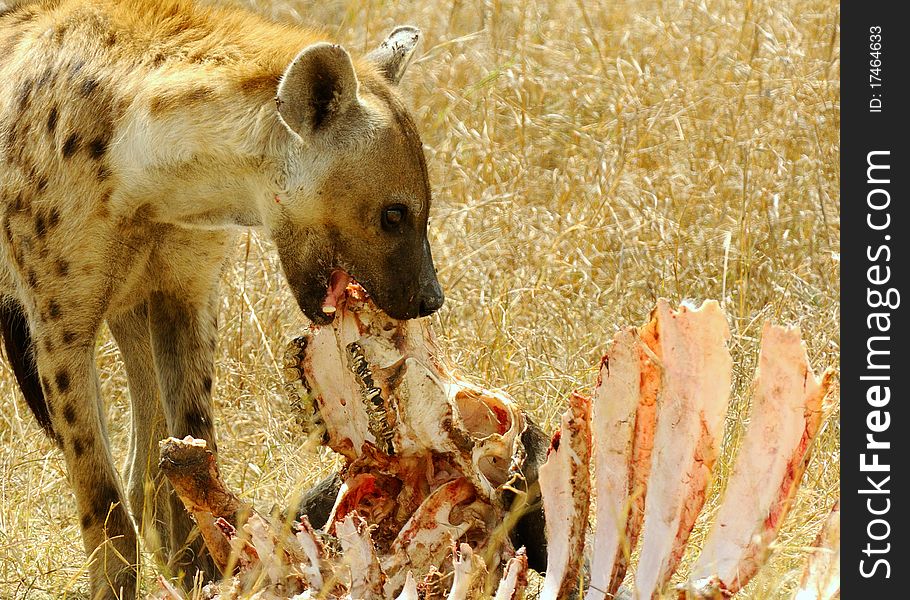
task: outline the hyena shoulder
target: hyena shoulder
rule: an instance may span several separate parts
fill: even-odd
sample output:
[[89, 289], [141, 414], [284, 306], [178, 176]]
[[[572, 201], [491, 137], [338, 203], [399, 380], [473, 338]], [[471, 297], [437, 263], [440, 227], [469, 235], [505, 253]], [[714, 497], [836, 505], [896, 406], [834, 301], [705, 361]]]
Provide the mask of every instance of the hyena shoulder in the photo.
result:
[[[101, 222], [120, 223], [152, 220], [164, 210], [150, 192], [174, 195], [188, 174], [179, 172], [198, 155], [214, 155], [221, 146], [236, 156], [236, 147], [260, 139], [257, 107], [274, 107], [275, 90], [284, 70], [299, 50], [321, 39], [309, 29], [276, 24], [244, 11], [198, 5], [186, 0], [113, 0], [105, 2], [82, 0], [0, 0], [0, 79], [4, 93], [0, 99], [0, 201], [10, 249], [43, 231], [48, 223], [63, 223], [76, 229]], [[204, 165], [210, 179], [216, 180], [219, 168], [230, 178], [250, 166], [215, 156]], [[212, 128], [212, 112], [223, 115]]]

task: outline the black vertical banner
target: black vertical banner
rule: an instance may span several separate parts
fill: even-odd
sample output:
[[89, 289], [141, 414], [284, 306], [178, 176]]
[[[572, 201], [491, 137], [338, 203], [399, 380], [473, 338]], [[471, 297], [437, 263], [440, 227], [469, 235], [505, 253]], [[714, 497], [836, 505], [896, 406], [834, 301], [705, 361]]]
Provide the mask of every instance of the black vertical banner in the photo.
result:
[[905, 114], [910, 108], [906, 79], [909, 58], [906, 21], [898, 15], [899, 2], [843, 2], [841, 18], [841, 244], [842, 333], [841, 340], [842, 489], [841, 540], [842, 597], [848, 599], [906, 597], [910, 534], [908, 527], [910, 474], [910, 364], [901, 348], [909, 342], [902, 303], [910, 301], [906, 286], [910, 260], [910, 225], [905, 208], [910, 170]]

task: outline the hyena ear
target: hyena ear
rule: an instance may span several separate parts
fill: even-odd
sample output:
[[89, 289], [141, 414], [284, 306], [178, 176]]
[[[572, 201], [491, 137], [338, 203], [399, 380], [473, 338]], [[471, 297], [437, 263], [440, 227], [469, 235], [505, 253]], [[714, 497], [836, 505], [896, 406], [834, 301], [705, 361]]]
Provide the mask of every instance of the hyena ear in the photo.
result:
[[375, 64], [390, 83], [395, 84], [399, 83], [412, 57], [420, 37], [420, 30], [412, 26], [397, 26], [389, 35], [375, 50], [366, 57]]
[[327, 43], [317, 43], [306, 48], [297, 55], [285, 72], [278, 87], [276, 102], [280, 117], [289, 128], [303, 138], [329, 126], [357, 102], [358, 82], [350, 55], [340, 46]]

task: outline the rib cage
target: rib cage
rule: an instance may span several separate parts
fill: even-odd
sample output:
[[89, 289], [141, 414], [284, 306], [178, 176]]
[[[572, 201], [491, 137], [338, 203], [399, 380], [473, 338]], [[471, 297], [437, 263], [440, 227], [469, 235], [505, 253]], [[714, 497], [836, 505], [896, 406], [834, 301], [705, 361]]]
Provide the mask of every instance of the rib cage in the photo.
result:
[[[662, 300], [644, 326], [621, 330], [608, 347], [591, 398], [574, 394], [540, 472], [551, 568], [539, 597], [551, 600], [585, 595], [586, 600], [619, 597], [727, 598], [743, 588], [764, 563], [800, 482], [834, 374], [814, 375], [798, 329], [764, 325], [751, 417], [713, 524], [686, 583], [671, 591], [667, 589], [707, 494], [717, 456], [730, 386], [727, 322], [717, 302], [674, 310]], [[352, 459], [327, 532], [315, 531], [305, 522], [294, 532], [247, 507], [240, 508], [221, 482], [213, 463], [187, 457], [207, 450], [196, 440], [169, 440], [162, 448], [162, 465], [203, 464], [205, 474], [192, 477], [177, 467], [165, 470], [213, 549], [233, 548], [242, 556], [225, 581], [210, 590], [213, 598], [261, 597], [394, 598], [522, 598], [529, 577], [523, 549], [491, 551], [490, 541], [510, 515], [496, 501], [498, 490], [513, 484], [525, 453], [514, 431], [521, 420], [507, 397], [463, 384], [439, 366], [426, 322], [406, 322], [392, 349], [375, 332], [389, 330], [357, 287], [348, 291], [348, 302], [364, 323], [358, 339], [344, 323], [337, 326], [339, 369], [351, 376], [341, 387], [361, 413], [359, 432], [351, 422], [337, 422], [324, 441]], [[357, 511], [357, 496], [383, 486], [391, 463], [437, 452], [461, 454], [444, 464], [463, 476], [448, 480], [417, 503], [394, 543], [376, 541], [382, 524]], [[312, 334], [292, 343], [287, 372], [292, 400], [304, 408], [306, 425], [317, 429], [333, 422], [312, 370], [313, 361], [327, 363], [327, 357], [306, 355], [319, 345]], [[812, 555], [798, 598], [829, 597], [838, 590], [838, 564], [829, 551]], [[455, 422], [475, 433], [453, 433], [432, 423], [408, 424], [408, 408], [401, 403], [439, 402], [447, 397]], [[578, 587], [585, 535], [594, 540], [587, 590]], [[642, 543], [635, 587], [619, 590], [638, 540]], [[837, 541], [836, 512], [818, 543], [829, 547]], [[205, 505], [211, 488], [232, 500], [225, 506]], [[590, 493], [597, 498], [594, 531], [586, 527]], [[491, 438], [490, 432], [504, 427], [500, 409], [510, 414], [511, 427]], [[485, 462], [486, 474], [478, 466], [478, 454], [512, 460]], [[408, 439], [414, 432], [445, 437], [437, 441]], [[350, 431], [361, 443], [360, 449], [337, 436]], [[181, 597], [172, 587], [163, 588], [158, 597]], [[243, 523], [238, 517], [244, 510], [254, 515]], [[444, 523], [445, 536], [433, 533]], [[318, 589], [331, 580], [333, 589]]]

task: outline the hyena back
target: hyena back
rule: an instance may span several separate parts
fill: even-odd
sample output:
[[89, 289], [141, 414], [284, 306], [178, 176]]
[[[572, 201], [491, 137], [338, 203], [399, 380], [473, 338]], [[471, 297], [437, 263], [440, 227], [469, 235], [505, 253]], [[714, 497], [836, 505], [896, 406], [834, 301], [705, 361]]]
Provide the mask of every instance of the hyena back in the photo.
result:
[[[90, 575], [94, 597], [130, 597], [136, 593], [137, 539], [132, 522], [166, 540], [173, 565], [190, 575], [207, 563], [185, 547], [191, 524], [160, 481], [153, 452], [164, 435], [201, 437], [215, 447], [211, 407], [219, 276], [239, 226], [261, 226], [275, 243], [285, 275], [302, 310], [314, 322], [332, 319], [330, 298], [339, 279], [354, 276], [389, 314], [404, 319], [434, 312], [443, 302], [426, 236], [430, 194], [421, 141], [396, 87], [418, 40], [415, 28], [398, 28], [376, 51], [358, 60], [309, 29], [271, 23], [243, 11], [196, 6], [185, 0], [49, 0], [0, 4], [0, 322], [9, 361], [30, 406], [64, 454], [79, 513], [85, 549], [95, 556]], [[107, 321], [123, 355], [130, 388], [132, 428], [124, 494], [108, 445], [93, 354], [97, 331]]]

